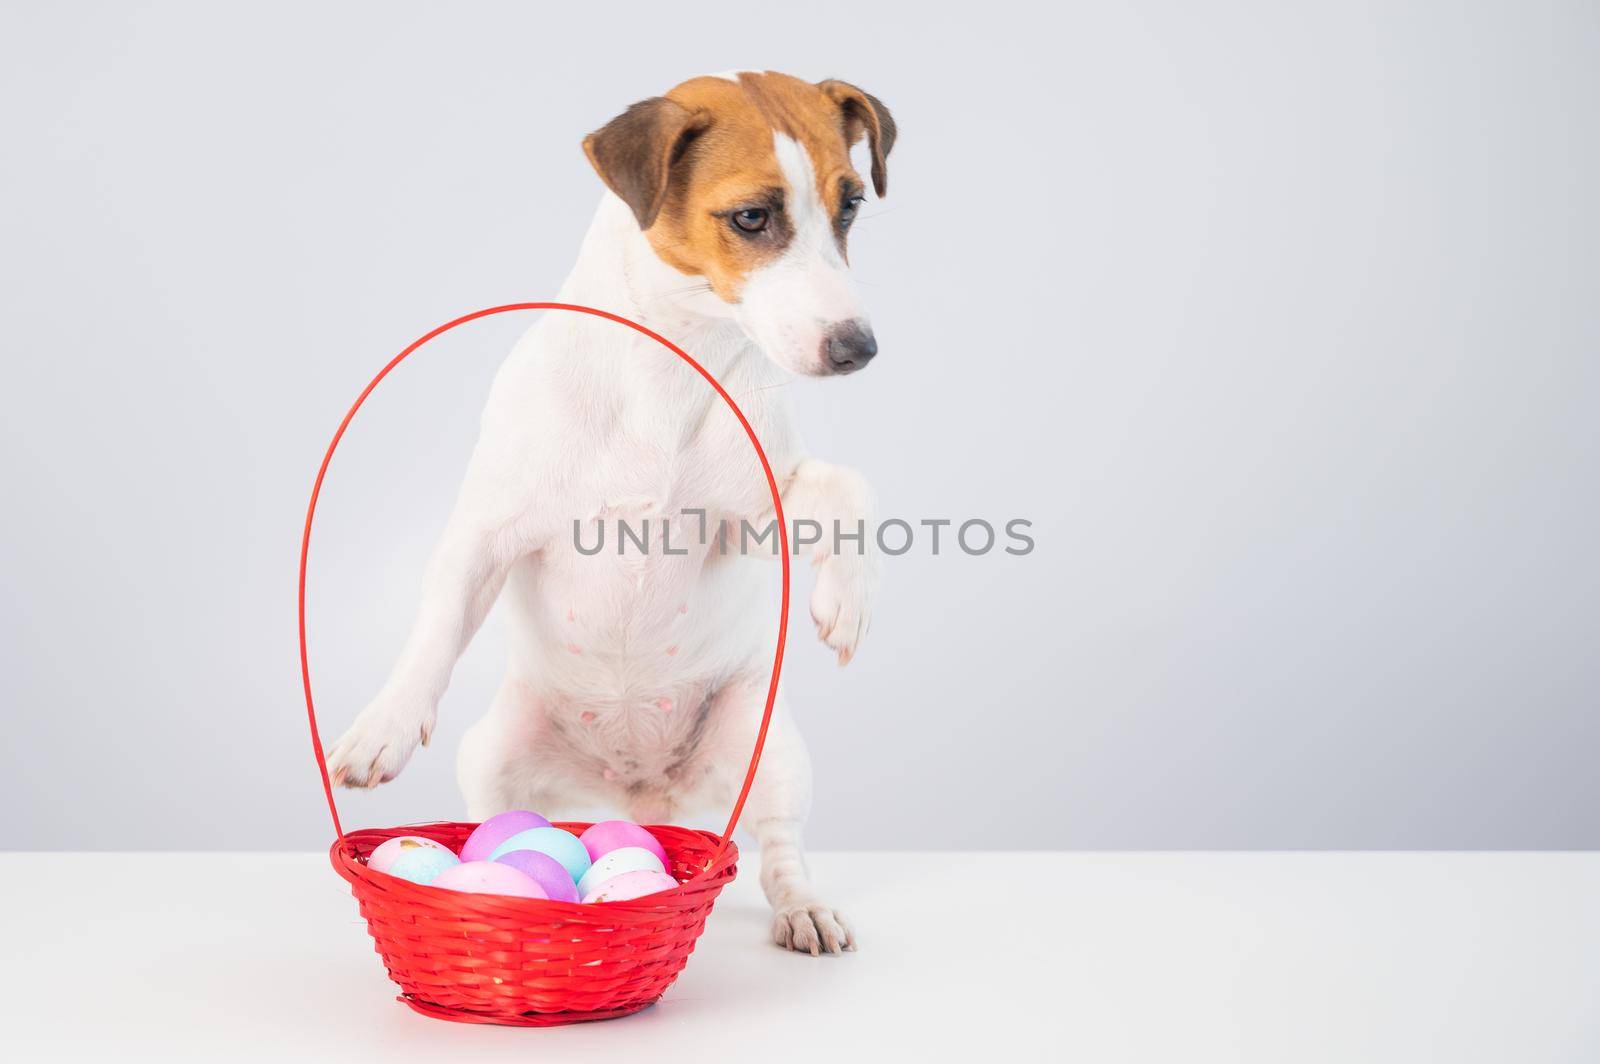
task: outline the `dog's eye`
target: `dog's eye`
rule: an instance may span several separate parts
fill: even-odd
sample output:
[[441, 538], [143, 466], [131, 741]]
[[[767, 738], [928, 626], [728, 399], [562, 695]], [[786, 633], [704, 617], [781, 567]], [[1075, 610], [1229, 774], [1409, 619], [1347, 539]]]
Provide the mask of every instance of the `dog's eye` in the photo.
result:
[[858, 209], [864, 201], [864, 197], [859, 195], [853, 195], [846, 198], [839, 213], [839, 223], [841, 227], [848, 227], [855, 219]]
[[747, 208], [733, 212], [731, 219], [733, 225], [738, 229], [747, 233], [757, 233], [767, 228], [770, 220], [770, 211], [760, 208]]

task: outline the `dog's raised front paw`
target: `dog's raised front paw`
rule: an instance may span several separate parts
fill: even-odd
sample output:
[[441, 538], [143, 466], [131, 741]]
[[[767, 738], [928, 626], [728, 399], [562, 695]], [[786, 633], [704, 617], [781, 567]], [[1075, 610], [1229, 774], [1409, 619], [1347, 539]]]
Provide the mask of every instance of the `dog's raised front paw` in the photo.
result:
[[873, 565], [868, 560], [847, 555], [832, 555], [821, 561], [810, 601], [810, 610], [821, 640], [836, 652], [839, 665], [848, 664], [870, 625], [870, 600], [876, 578]]
[[361, 712], [346, 733], [334, 745], [326, 758], [330, 775], [334, 785], [353, 788], [374, 787], [395, 778], [407, 762], [417, 746], [428, 742], [436, 721], [436, 708], [386, 694], [381, 694]]
[[823, 952], [834, 954], [855, 949], [856, 943], [850, 927], [841, 914], [821, 903], [779, 908], [775, 913], [773, 927], [773, 939], [779, 946], [799, 952], [808, 952], [814, 957]]

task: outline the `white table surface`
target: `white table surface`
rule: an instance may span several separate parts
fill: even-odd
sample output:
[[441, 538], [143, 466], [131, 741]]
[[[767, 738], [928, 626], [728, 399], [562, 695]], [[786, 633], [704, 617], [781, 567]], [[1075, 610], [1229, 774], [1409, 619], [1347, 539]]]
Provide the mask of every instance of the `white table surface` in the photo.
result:
[[750, 867], [722, 897], [684, 974], [658, 1005], [631, 1018], [548, 1030], [450, 1024], [418, 1016], [397, 1002], [346, 887], [319, 854], [0, 854], [0, 928], [8, 958], [0, 970], [0, 1055], [12, 1060], [99, 1059], [422, 1061], [447, 1064], [512, 1060], [757, 1062], [883, 1060], [1250, 1062], [1600, 1062], [1600, 854], [852, 854], [816, 854], [813, 871], [860, 930], [860, 952], [815, 960], [768, 945], [766, 910]]

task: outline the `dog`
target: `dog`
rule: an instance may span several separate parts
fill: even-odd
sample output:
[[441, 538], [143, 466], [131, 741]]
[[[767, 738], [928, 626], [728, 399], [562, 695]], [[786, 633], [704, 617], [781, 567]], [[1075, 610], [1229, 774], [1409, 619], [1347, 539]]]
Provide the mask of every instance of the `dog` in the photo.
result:
[[[332, 778], [344, 787], [370, 787], [393, 779], [431, 733], [453, 666], [497, 598], [505, 600], [510, 646], [508, 672], [486, 715], [466, 732], [458, 756], [459, 783], [473, 820], [515, 807], [557, 812], [577, 802], [623, 807], [639, 823], [667, 822], [685, 811], [732, 803], [743, 778], [767, 694], [775, 634], [766, 630], [775, 575], [773, 552], [728, 550], [727, 530], [773, 521], [770, 491], [743, 430], [704, 381], [646, 336], [584, 315], [551, 312], [519, 341], [495, 378], [456, 505], [426, 570], [417, 618], [388, 680], [330, 751]], [[697, 358], [738, 399], [770, 458], [788, 518], [830, 530], [809, 548], [816, 575], [808, 603], [820, 638], [844, 666], [868, 629], [878, 567], [870, 534], [849, 540], [830, 531], [872, 528], [870, 490], [860, 473], [806, 455], [783, 386], [797, 378], [856, 373], [878, 352], [872, 328], [848, 278], [847, 237], [867, 194], [850, 149], [865, 139], [874, 193], [884, 196], [895, 122], [881, 100], [849, 83], [745, 72], [695, 78], [633, 106], [583, 140], [585, 154], [607, 188], [559, 299], [613, 311], [670, 338]], [[813, 889], [801, 848], [813, 785], [808, 752], [781, 692], [741, 824], [759, 843], [762, 885], [773, 910], [777, 944], [814, 955], [855, 948], [851, 926]], [[586, 550], [582, 529], [653, 526], [672, 542], [644, 551]]]

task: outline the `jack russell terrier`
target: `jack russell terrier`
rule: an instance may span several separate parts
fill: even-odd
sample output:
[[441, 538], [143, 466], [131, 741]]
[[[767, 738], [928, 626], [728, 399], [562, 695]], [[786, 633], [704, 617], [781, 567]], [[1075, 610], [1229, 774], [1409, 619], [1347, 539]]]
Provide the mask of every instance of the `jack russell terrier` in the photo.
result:
[[[776, 625], [766, 626], [775, 561], [727, 552], [704, 528], [767, 527], [774, 517], [770, 494], [747, 437], [704, 381], [652, 341], [628, 329], [580, 315], [549, 314], [529, 329], [496, 376], [457, 503], [427, 569], [417, 618], [388, 681], [331, 750], [329, 769], [342, 787], [370, 787], [393, 779], [430, 734], [454, 665], [498, 596], [507, 600], [509, 670], [487, 714], [465, 734], [458, 757], [458, 779], [473, 820], [516, 807], [556, 813], [576, 803], [622, 806], [639, 823], [669, 822], [681, 812], [732, 802], [743, 777], [766, 696]], [[850, 84], [747, 72], [693, 79], [633, 106], [584, 140], [584, 152], [608, 188], [559, 299], [611, 310], [671, 338], [701, 361], [739, 402], [769, 454], [789, 519], [850, 531], [871, 526], [869, 491], [860, 473], [806, 456], [783, 385], [798, 375], [819, 377], [858, 371], [877, 353], [874, 335], [847, 276], [846, 239], [866, 194], [849, 149], [866, 137], [874, 192], [882, 197], [896, 125], [880, 100]], [[807, 750], [781, 694], [742, 824], [760, 843], [762, 885], [775, 913], [773, 936], [780, 945], [814, 954], [853, 948], [850, 926], [812, 888], [800, 845], [813, 787]], [[809, 607], [821, 639], [846, 665], [866, 631], [877, 566], [868, 536], [825, 536], [812, 547], [816, 576]], [[672, 544], [622, 552], [580, 550], [579, 527], [607, 521], [653, 525]]]

